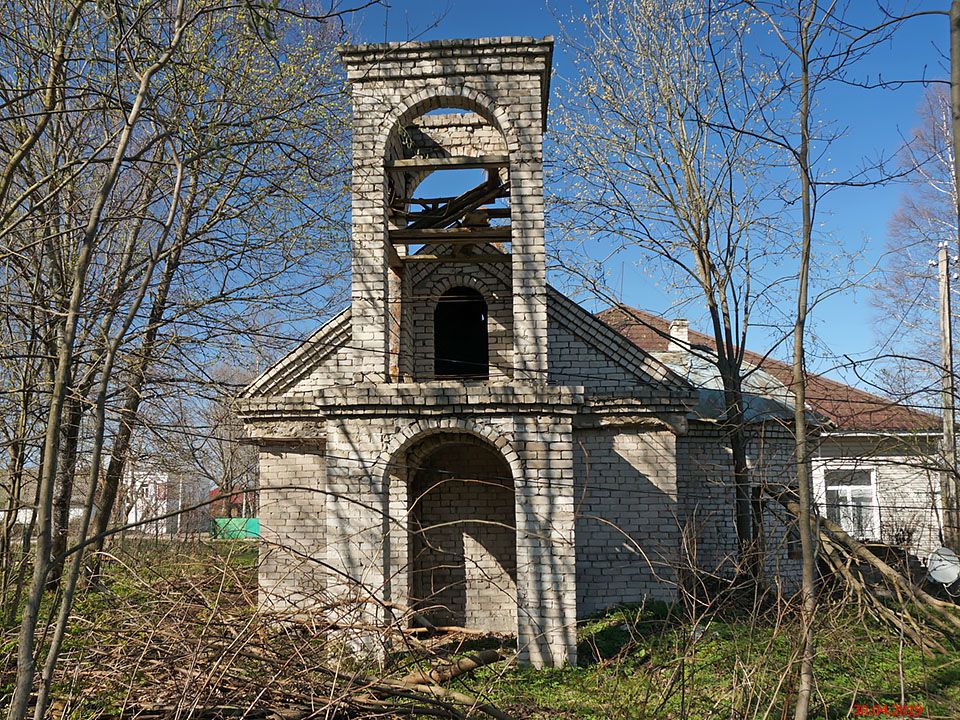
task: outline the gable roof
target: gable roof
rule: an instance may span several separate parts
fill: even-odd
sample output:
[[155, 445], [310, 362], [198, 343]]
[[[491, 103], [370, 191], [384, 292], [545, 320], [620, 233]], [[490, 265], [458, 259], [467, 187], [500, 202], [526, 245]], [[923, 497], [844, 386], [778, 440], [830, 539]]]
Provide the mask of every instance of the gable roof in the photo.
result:
[[[683, 377], [662, 361], [634, 343], [552, 286], [547, 284], [548, 312], [554, 322], [593, 347], [596, 351], [634, 376], [643, 390], [640, 394], [666, 396], [679, 407], [689, 404], [696, 394], [696, 389]], [[352, 337], [351, 305], [342, 311], [263, 372], [238, 394], [240, 399], [279, 395], [283, 394], [332, 355], [349, 345]], [[419, 248], [415, 254], [428, 253], [439, 255], [453, 252], [457, 247], [441, 244]], [[504, 255], [503, 250], [493, 246], [470, 248], [471, 253]], [[424, 264], [423, 269], [416, 269], [418, 282], [438, 267]]]
[[[548, 284], [548, 310], [551, 320], [592, 345], [598, 352], [636, 377], [638, 384], [647, 388], [647, 395], [653, 387], [683, 403], [694, 393], [694, 388], [666, 364], [641, 348]], [[271, 366], [241, 391], [240, 399], [283, 394], [330, 356], [349, 343], [351, 336], [351, 310], [349, 306]]]
[[347, 307], [292, 350], [274, 363], [240, 392], [238, 398], [247, 398], [280, 394], [292, 386], [312, 369], [349, 342], [351, 335], [351, 310]]
[[[939, 431], [941, 423], [940, 417], [912, 409], [894, 401], [819, 375], [807, 373], [807, 405], [814, 412], [828, 419], [839, 431], [894, 432]], [[669, 320], [622, 304], [600, 311], [597, 316], [647, 352], [666, 352], [669, 345]], [[792, 368], [789, 364], [745, 349], [744, 362], [769, 374], [788, 387], [792, 381]], [[689, 344], [714, 351], [715, 346], [714, 338], [690, 329]]]
[[665, 363], [634, 343], [549, 284], [547, 284], [548, 310], [552, 320], [590, 344], [599, 352], [633, 374], [642, 383], [648, 385], [656, 384], [670, 394], [677, 394], [691, 398], [694, 390], [689, 382], [678, 374]]

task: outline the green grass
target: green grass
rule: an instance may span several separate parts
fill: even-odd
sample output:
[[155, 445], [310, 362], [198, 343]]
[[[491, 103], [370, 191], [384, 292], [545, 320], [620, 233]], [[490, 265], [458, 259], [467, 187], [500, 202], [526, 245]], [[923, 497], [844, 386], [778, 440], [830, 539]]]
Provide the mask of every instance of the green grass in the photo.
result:
[[[661, 603], [616, 608], [580, 624], [578, 631], [578, 666], [543, 670], [495, 663], [456, 680], [451, 687], [481, 697], [522, 720], [630, 720], [644, 718], [792, 718], [799, 633], [794, 616], [773, 606], [755, 619], [743, 609], [729, 609], [692, 621], [682, 609]], [[324, 636], [304, 629], [278, 632], [257, 624], [255, 610], [256, 543], [221, 541], [178, 548], [145, 542], [117, 547], [104, 586], [79, 593], [53, 696], [71, 699], [62, 715], [77, 720], [92, 720], [98, 709], [118, 710], [128, 701], [170, 703], [181, 693], [194, 648], [213, 639], [230, 645], [231, 638], [257, 636], [256, 647], [290, 661], [287, 677], [300, 673], [303, 688], [310, 688], [312, 669], [328, 657]], [[889, 718], [903, 697], [907, 704], [923, 706], [923, 718], [960, 717], [960, 655], [952, 650], [929, 659], [882, 626], [858, 617], [851, 608], [824, 602], [819, 613], [812, 717], [825, 719], [853, 717], [853, 704], [887, 705]], [[10, 687], [16, 627], [0, 633], [0, 654], [6, 658], [0, 681], [0, 695]], [[273, 676], [272, 666], [262, 663], [241, 667], [236, 677], [248, 677], [257, 692], [262, 679]], [[456, 654], [509, 642], [483, 637], [447, 649]], [[391, 658], [398, 678], [415, 658], [403, 652]], [[203, 686], [198, 702], [215, 702], [217, 687]], [[220, 658], [200, 653], [198, 662], [216, 666]], [[380, 671], [374, 666], [361, 669], [370, 676]]]
[[[578, 630], [580, 665], [561, 669], [482, 668], [469, 683], [470, 688], [522, 718], [581, 718], [585, 720], [631, 720], [635, 718], [779, 718], [792, 714], [798, 629], [793, 620], [779, 624], [768, 618], [753, 622], [747, 617], [715, 617], [696, 626], [663, 604], [644, 608], [620, 607], [583, 624]], [[815, 665], [816, 687], [811, 718], [852, 718], [854, 704], [887, 705], [889, 718], [901, 702], [901, 671], [905, 703], [922, 706], [924, 718], [956, 718], [960, 713], [960, 656], [951, 652], [927, 659], [912, 646], [904, 645], [884, 628], [858, 619], [852, 612], [833, 606], [824, 608], [818, 628], [818, 651]]]

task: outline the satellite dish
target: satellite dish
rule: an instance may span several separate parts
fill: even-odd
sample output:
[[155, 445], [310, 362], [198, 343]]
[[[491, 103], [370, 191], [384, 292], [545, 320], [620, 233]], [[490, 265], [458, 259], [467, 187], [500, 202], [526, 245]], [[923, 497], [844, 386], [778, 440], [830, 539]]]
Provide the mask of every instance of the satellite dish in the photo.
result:
[[929, 556], [927, 560], [927, 567], [930, 578], [934, 581], [944, 585], [948, 586], [960, 579], [960, 557], [952, 550], [946, 547], [940, 547]]

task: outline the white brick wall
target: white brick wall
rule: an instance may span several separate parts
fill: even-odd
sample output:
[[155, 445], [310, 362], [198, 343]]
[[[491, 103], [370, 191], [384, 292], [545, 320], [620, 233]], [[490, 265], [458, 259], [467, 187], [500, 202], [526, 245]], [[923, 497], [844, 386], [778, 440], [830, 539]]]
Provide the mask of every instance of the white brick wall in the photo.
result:
[[[390, 189], [384, 161], [414, 151], [407, 128], [428, 111], [445, 107], [470, 109], [496, 130], [510, 157], [513, 274], [512, 315], [523, 348], [515, 344], [514, 363], [525, 378], [542, 381], [546, 365], [546, 301], [542, 159], [543, 113], [552, 44], [516, 38], [505, 41], [478, 41], [411, 44], [390, 48], [347, 48], [343, 54], [351, 86], [354, 111], [353, 132], [353, 341], [359, 348], [354, 365], [358, 376], [370, 381], [390, 379], [391, 358], [390, 318], [399, 288], [392, 288], [384, 246], [386, 230], [385, 193]], [[434, 139], [454, 139], [453, 151], [464, 151], [467, 133], [436, 129]], [[487, 131], [469, 137], [471, 150], [489, 151], [495, 144]], [[394, 189], [404, 193], [418, 181], [414, 177], [408, 186]]]
[[435, 447], [417, 463], [421, 469], [413, 471], [410, 523], [412, 527], [411, 592], [424, 613], [439, 625], [458, 625], [491, 631], [512, 633], [516, 631], [516, 536], [515, 497], [510, 467], [501, 455], [487, 445], [466, 435]]
[[287, 448], [266, 446], [261, 448], [259, 459], [260, 468], [259, 513], [261, 529], [261, 553], [259, 569], [260, 601], [262, 606], [278, 610], [295, 610], [301, 607], [314, 605], [325, 587], [326, 572], [317, 562], [325, 553], [327, 526], [325, 512], [326, 466], [322, 451], [291, 450]]
[[490, 382], [504, 382], [513, 378], [513, 338], [512, 291], [509, 264], [483, 264], [457, 263], [453, 264], [438, 264], [411, 274], [410, 288], [405, 294], [405, 307], [410, 308], [407, 315], [410, 331], [401, 336], [410, 340], [401, 346], [401, 355], [410, 357], [409, 364], [412, 369], [412, 377], [408, 380], [423, 381], [434, 379], [434, 315], [440, 296], [450, 288], [465, 287], [479, 291], [487, 304], [488, 312], [487, 328]]
[[646, 598], [671, 601], [676, 598], [674, 570], [679, 543], [677, 503], [676, 436], [670, 431], [648, 431], [632, 428], [580, 430], [574, 436], [574, 458], [576, 521], [577, 613], [581, 619], [615, 604], [639, 602]]

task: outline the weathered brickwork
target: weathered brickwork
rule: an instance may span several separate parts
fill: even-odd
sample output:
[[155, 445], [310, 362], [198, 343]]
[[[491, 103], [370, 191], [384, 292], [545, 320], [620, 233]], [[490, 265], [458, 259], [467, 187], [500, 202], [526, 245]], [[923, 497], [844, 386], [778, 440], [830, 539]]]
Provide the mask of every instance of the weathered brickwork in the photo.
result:
[[411, 356], [412, 381], [432, 380], [434, 376], [434, 315], [442, 293], [454, 288], [469, 288], [480, 292], [487, 304], [488, 314], [487, 324], [490, 382], [509, 381], [513, 376], [513, 320], [512, 283], [508, 264], [498, 268], [490, 264], [474, 264], [460, 262], [456, 264], [438, 264], [411, 274], [409, 294], [404, 293], [404, 306], [410, 309], [407, 317], [410, 324], [409, 343], [401, 346], [401, 356]]
[[638, 377], [622, 365], [608, 358], [586, 339], [577, 336], [567, 327], [558, 322], [548, 322], [549, 374], [550, 381], [559, 384], [575, 384], [607, 393], [626, 389], [633, 390], [638, 385]]
[[385, 195], [390, 189], [384, 163], [389, 159], [411, 156], [417, 149], [406, 128], [419, 117], [440, 107], [470, 110], [498, 130], [509, 153], [512, 216], [513, 318], [518, 338], [523, 337], [523, 352], [515, 351], [515, 362], [526, 379], [542, 381], [546, 366], [546, 318], [542, 144], [552, 42], [520, 38], [488, 40], [393, 44], [347, 48], [343, 54], [353, 96], [353, 192], [352, 215], [354, 252], [352, 269], [353, 343], [358, 347], [355, 371], [367, 381], [388, 380], [392, 363], [390, 331], [391, 307], [400, 291], [400, 283], [391, 281], [384, 240], [386, 230]]
[[[502, 133], [492, 124], [476, 113], [452, 113], [441, 115], [426, 115], [416, 118], [407, 128], [409, 140], [416, 147], [418, 155], [426, 157], [442, 157], [459, 155], [507, 153], [508, 149]], [[403, 152], [397, 149], [398, 156]]]
[[577, 614], [582, 619], [614, 604], [639, 602], [646, 598], [670, 600], [675, 598], [675, 569], [679, 544], [679, 522], [677, 504], [676, 436], [671, 432], [637, 428], [579, 430], [574, 436], [574, 464], [576, 516]]
[[[703, 527], [704, 560], [719, 565], [731, 538], [728, 459], [716, 434], [686, 421], [698, 393], [687, 381], [545, 283], [542, 157], [552, 42], [520, 38], [358, 46], [343, 51], [354, 103], [352, 305], [244, 390], [239, 409], [249, 435], [261, 448], [261, 521], [264, 538], [260, 582], [264, 606], [298, 611], [320, 595], [346, 620], [391, 623], [401, 614], [483, 629], [516, 633], [520, 661], [544, 666], [576, 662], [576, 620], [615, 603], [674, 597], [683, 526], [690, 515], [709, 519]], [[509, 186], [511, 241], [508, 245], [435, 243], [413, 258], [387, 236], [403, 211], [387, 212], [390, 202], [413, 195], [425, 175], [390, 168], [393, 159], [508, 155], [496, 171]], [[434, 320], [438, 298], [453, 287], [476, 290], [487, 304], [488, 379], [438, 380], [434, 377]], [[440, 107], [467, 111], [427, 115]]]
[[[449, 607], [451, 616], [461, 611], [474, 625], [494, 627], [502, 623], [490, 610], [512, 617], [518, 611], [521, 657], [538, 665], [571, 661], [574, 650], [575, 597], [572, 456], [569, 421], [546, 413], [525, 420], [513, 414], [472, 418], [460, 405], [460, 411], [432, 419], [419, 418], [414, 408], [379, 409], [386, 417], [341, 418], [327, 425], [327, 541], [325, 562], [336, 571], [327, 587], [340, 595], [373, 593], [394, 604], [422, 600], [423, 576], [436, 568], [438, 557], [420, 553], [423, 541], [433, 539], [416, 531], [418, 525], [437, 525], [440, 510], [454, 514], [461, 531], [439, 539], [460, 543], [453, 554], [465, 581], [462, 591], [435, 574], [431, 587], [439, 591], [436, 604]], [[417, 501], [437, 462], [448, 465], [460, 458], [462, 474], [472, 481], [477, 473], [477, 449], [464, 454], [465, 435], [484, 444], [481, 469], [509, 470], [515, 492], [497, 491], [484, 496], [486, 504], [446, 502], [447, 497], [418, 506]], [[514, 556], [502, 550], [507, 534], [476, 527], [493, 518], [508, 532], [516, 521]], [[477, 492], [476, 483], [453, 483], [448, 489], [456, 496]], [[514, 573], [516, 589], [505, 579]], [[462, 604], [450, 599], [461, 592]], [[421, 467], [427, 475], [410, 474]]]
[[[714, 423], [691, 422], [688, 432], [677, 439], [680, 509], [679, 515], [685, 528], [683, 563], [706, 573], [729, 576], [734, 574], [738, 560], [736, 536], [734, 532], [734, 483], [730, 445], [722, 430]], [[795, 474], [792, 435], [773, 423], [754, 427], [748, 442], [748, 465], [753, 485], [771, 484], [790, 486], [794, 484]], [[792, 536], [786, 515], [773, 500], [764, 498], [764, 553], [765, 571], [770, 578], [778, 579], [787, 590], [793, 588], [799, 576], [799, 562], [793, 557]]]
[[578, 305], [548, 285], [547, 291], [548, 337], [552, 342], [548, 350], [550, 365], [548, 375], [552, 384], [584, 387], [598, 397], [624, 395], [643, 400], [646, 410], [672, 412], [678, 408], [677, 402], [680, 397], [693, 398], [691, 386], [672, 372], [667, 366], [639, 349], [623, 336], [608, 327]]
[[[414, 154], [419, 157], [473, 156], [506, 154], [508, 150], [503, 133], [477, 113], [452, 112], [448, 114], [427, 115], [416, 118], [402, 131], [391, 137], [391, 146], [388, 150], [389, 158], [403, 158]], [[429, 172], [405, 173], [402, 182], [395, 189], [405, 197], [415, 197], [418, 186]], [[508, 172], [504, 170], [499, 172], [502, 180], [508, 180]]]
[[324, 387], [351, 382], [353, 377], [353, 351], [350, 347], [351, 333], [351, 311], [347, 309], [318, 330], [301, 345], [260, 376], [250, 390], [249, 397], [255, 391], [257, 396], [279, 395], [284, 393], [301, 394]]
[[261, 605], [283, 610], [295, 610], [313, 605], [325, 588], [326, 573], [317, 561], [325, 552], [327, 528], [325, 509], [326, 470], [324, 453], [320, 450], [292, 450], [279, 446], [261, 448], [259, 459], [260, 471], [259, 506], [262, 546], [259, 570]]
[[510, 468], [502, 456], [489, 446], [464, 435], [462, 441], [448, 442], [438, 446], [418, 463], [419, 467], [410, 486], [411, 558], [411, 594], [419, 609], [436, 624], [463, 626], [491, 631], [513, 633], [516, 629], [516, 529], [514, 488]]

